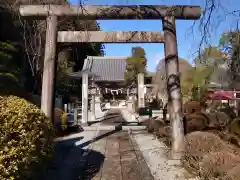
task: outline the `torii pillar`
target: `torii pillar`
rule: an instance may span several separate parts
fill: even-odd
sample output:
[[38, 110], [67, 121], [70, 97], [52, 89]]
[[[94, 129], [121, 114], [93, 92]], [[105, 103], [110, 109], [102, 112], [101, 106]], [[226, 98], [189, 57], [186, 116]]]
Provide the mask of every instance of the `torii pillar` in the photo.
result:
[[88, 120], [88, 75], [87, 73], [83, 73], [82, 76], [82, 119], [81, 123], [83, 124], [87, 124]]
[[96, 98], [95, 93], [93, 96], [92, 94], [91, 105], [91, 121], [96, 121], [96, 115], [95, 110]]
[[139, 73], [138, 76], [138, 105], [139, 109], [141, 107], [145, 107], [144, 91], [144, 73]]

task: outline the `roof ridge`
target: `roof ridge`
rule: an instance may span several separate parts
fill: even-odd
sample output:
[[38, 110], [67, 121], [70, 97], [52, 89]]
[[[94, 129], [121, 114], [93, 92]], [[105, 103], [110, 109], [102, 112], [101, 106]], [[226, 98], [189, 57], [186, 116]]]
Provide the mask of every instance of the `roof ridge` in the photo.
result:
[[106, 59], [104, 60], [109, 59], [113, 59], [120, 60], [121, 58], [121, 60], [126, 58], [130, 56], [87, 56], [87, 58], [98, 59]]
[[[126, 66], [126, 64], [125, 57], [121, 57], [105, 56], [100, 57], [98, 56], [92, 57], [94, 56], [87, 56], [89, 57], [87, 58], [92, 60], [91, 66], [92, 64], [90, 71], [93, 73], [97, 74], [99, 77], [94, 80], [98, 81], [96, 80], [105, 81], [123, 81], [124, 79], [124, 73]], [[88, 61], [90, 61], [89, 59]]]

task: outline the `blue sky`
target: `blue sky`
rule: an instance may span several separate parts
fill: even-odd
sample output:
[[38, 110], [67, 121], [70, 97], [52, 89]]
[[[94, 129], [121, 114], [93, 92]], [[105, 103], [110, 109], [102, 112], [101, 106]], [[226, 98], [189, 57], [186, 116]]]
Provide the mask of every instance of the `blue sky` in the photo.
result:
[[[195, 58], [193, 54], [197, 51], [201, 37], [201, 33], [199, 30], [199, 26], [200, 20], [196, 21], [194, 28], [192, 28], [194, 21], [190, 21], [178, 20], [176, 23], [177, 29], [178, 51], [179, 56], [191, 62]], [[217, 0], [221, 6], [218, 11], [214, 11], [214, 19], [210, 37], [208, 42], [214, 45], [218, 44], [219, 37], [222, 33], [227, 31], [234, 26], [236, 22], [236, 18], [232, 16], [226, 16], [225, 14], [231, 11], [240, 6], [240, 0]], [[152, 44], [105, 44], [105, 50], [106, 56], [131, 56], [131, 47], [139, 46], [144, 47], [148, 61], [148, 70], [155, 71], [156, 65], [158, 61], [164, 57], [164, 53], [163, 44]], [[102, 31], [162, 31], [162, 27], [161, 20], [156, 20], [152, 21], [146, 20], [107, 20], [103, 21], [98, 21], [100, 25]], [[81, 0], [83, 4], [96, 5], [126, 5], [130, 4], [135, 5], [145, 4], [152, 5], [199, 5], [202, 7], [204, 7], [205, 0]], [[69, 0], [70, 3], [74, 5], [79, 4], [79, 0]]]

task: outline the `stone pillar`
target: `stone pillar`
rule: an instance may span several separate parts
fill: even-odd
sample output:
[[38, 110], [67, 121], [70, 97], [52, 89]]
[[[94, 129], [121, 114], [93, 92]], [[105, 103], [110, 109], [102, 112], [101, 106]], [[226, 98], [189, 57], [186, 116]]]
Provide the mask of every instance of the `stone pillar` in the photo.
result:
[[139, 73], [138, 76], [138, 104], [139, 108], [141, 107], [145, 107], [144, 92], [144, 73]]
[[66, 104], [64, 104], [64, 109], [65, 113], [68, 113], [68, 105]]
[[71, 111], [71, 106], [72, 108], [71, 104], [73, 103], [68, 103], [67, 107], [69, 114]]
[[165, 40], [164, 46], [165, 52], [165, 64], [167, 83], [168, 99], [169, 97], [170, 106], [171, 112], [170, 110], [172, 129], [172, 158], [175, 159], [180, 159], [183, 151], [184, 151], [184, 131], [182, 111], [182, 103], [180, 85], [179, 68], [179, 64], [177, 46], [176, 32], [175, 19], [174, 17], [164, 17], [163, 23], [163, 27]]
[[95, 108], [95, 101], [96, 103], [95, 99], [95, 95], [92, 95], [91, 106], [91, 121], [96, 121]]
[[84, 124], [86, 124], [88, 121], [88, 74], [84, 73], [83, 72], [82, 79], [82, 119], [81, 123]]
[[48, 16], [46, 20], [47, 24], [46, 35], [45, 50], [44, 61], [43, 72], [42, 83], [41, 104], [41, 109], [48, 118], [53, 119], [54, 119], [54, 110], [53, 110], [55, 102], [54, 100], [55, 98], [55, 78], [56, 73], [55, 71], [56, 61], [56, 57], [57, 29], [57, 16]]
[[78, 118], [78, 112], [76, 108], [74, 110], [74, 124], [78, 124], [77, 125], [79, 124], [78, 121], [79, 123]]

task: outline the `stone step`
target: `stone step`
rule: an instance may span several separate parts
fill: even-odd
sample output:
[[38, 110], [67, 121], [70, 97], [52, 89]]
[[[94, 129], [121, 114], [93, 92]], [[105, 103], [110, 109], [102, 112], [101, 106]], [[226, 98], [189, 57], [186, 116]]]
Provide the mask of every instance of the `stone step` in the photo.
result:
[[82, 126], [81, 128], [85, 131], [95, 131], [100, 130], [98, 131], [102, 130], [100, 131], [115, 130], [121, 130], [126, 131], [130, 130], [134, 131], [145, 130], [147, 129], [146, 126], [138, 125], [139, 126], [134, 125], [124, 126], [118, 125], [120, 126], [108, 125], [103, 125], [99, 126]]

